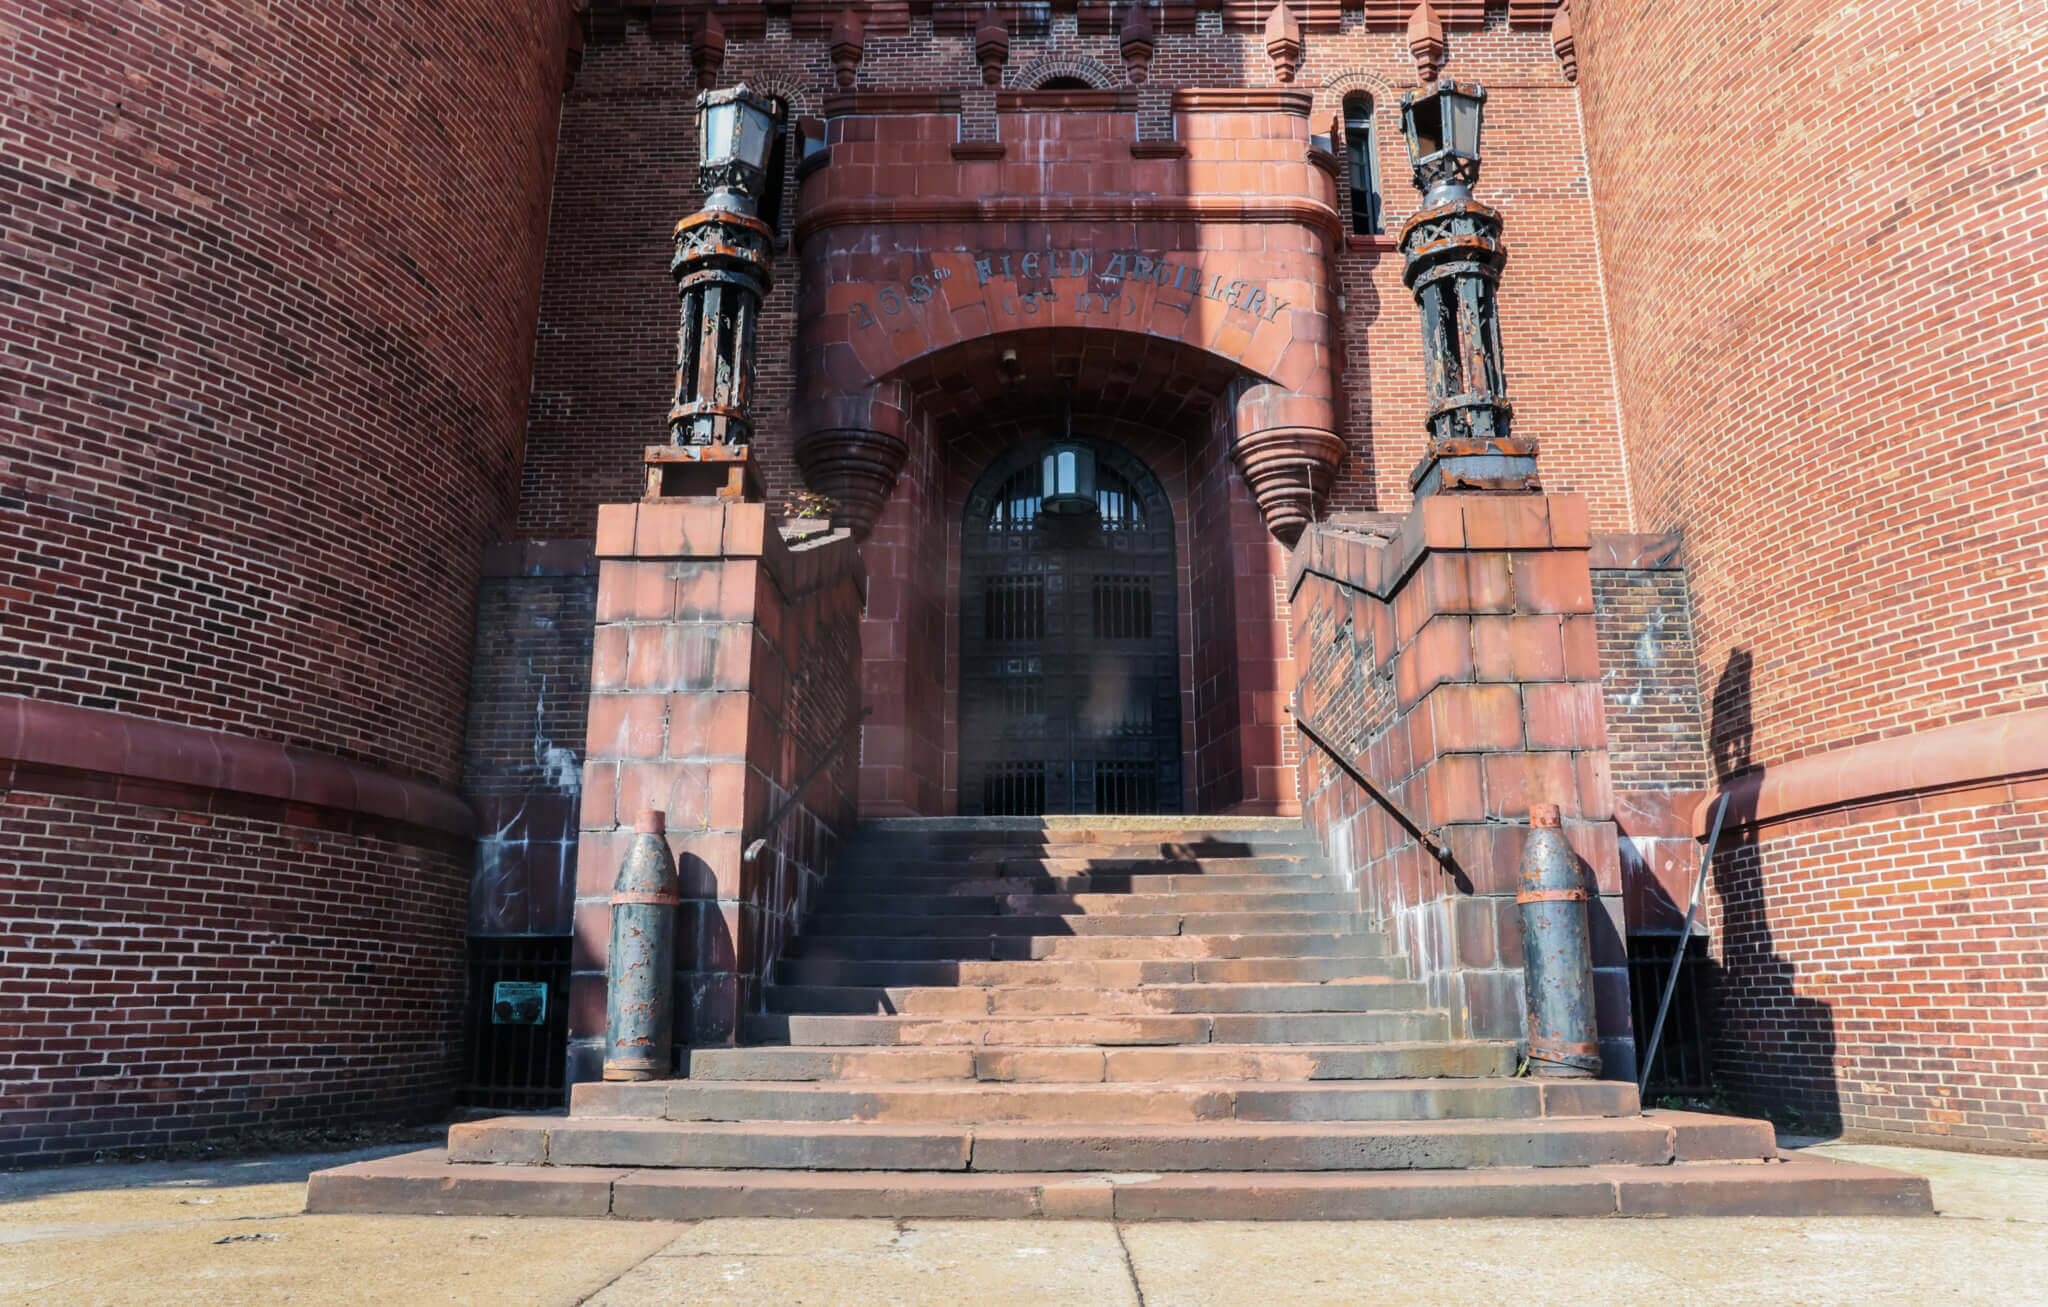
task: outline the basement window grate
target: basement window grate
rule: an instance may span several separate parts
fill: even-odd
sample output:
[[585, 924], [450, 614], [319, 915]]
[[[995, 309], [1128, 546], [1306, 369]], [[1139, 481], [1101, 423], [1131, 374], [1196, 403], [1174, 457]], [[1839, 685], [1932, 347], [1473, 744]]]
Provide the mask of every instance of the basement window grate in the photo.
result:
[[1104, 761], [1096, 763], [1094, 779], [1095, 801], [1093, 812], [1103, 814], [1148, 814], [1156, 811], [1154, 779], [1154, 764], [1148, 761]]
[[457, 1092], [460, 1105], [490, 1109], [545, 1110], [565, 1104], [567, 1024], [571, 940], [565, 936], [515, 936], [507, 937], [470, 937], [468, 943], [467, 1045], [463, 1080]]
[[[1711, 1058], [1704, 999], [1707, 959], [1706, 938], [1692, 935], [1660, 1042], [1645, 1088], [1646, 1103], [1662, 1095], [1710, 1095], [1713, 1091]], [[1634, 1037], [1638, 1054], [1647, 1049], [1663, 991], [1680, 939], [1679, 935], [1630, 935], [1628, 947]]]
[[988, 815], [1036, 816], [1046, 812], [1046, 769], [1043, 760], [992, 764], [984, 776], [983, 814]]

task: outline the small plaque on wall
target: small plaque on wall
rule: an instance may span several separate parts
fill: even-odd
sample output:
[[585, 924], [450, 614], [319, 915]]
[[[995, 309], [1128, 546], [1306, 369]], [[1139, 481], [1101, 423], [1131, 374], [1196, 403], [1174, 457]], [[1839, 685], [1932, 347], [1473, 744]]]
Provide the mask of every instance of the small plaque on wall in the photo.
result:
[[524, 981], [498, 981], [493, 986], [492, 1015], [493, 1024], [535, 1025], [543, 1023], [546, 1016], [548, 986], [544, 982]]

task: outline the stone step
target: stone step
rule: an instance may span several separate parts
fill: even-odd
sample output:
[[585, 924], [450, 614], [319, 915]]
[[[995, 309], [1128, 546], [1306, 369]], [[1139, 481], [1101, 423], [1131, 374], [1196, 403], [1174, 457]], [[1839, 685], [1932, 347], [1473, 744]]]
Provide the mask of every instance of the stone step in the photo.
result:
[[1458, 1170], [1479, 1167], [1661, 1166], [1674, 1161], [1766, 1160], [1777, 1155], [1769, 1122], [1668, 1112], [1654, 1116], [1458, 1120], [1277, 1122], [1221, 1120], [1169, 1124], [1068, 1122], [955, 1125], [828, 1121], [682, 1121], [619, 1117], [509, 1117], [451, 1126], [447, 1152], [450, 1162], [533, 1166], [946, 1171], [1201, 1171]]
[[1618, 1117], [1636, 1114], [1640, 1107], [1633, 1083], [1605, 1081], [1544, 1081], [1526, 1079], [1390, 1080], [1372, 1082], [1030, 1083], [870, 1083], [857, 1085], [720, 1082], [583, 1083], [573, 1089], [571, 1116], [732, 1122], [779, 1121], [909, 1124], [1065, 1123], [1170, 1124], [1233, 1120], [1262, 1122], [1500, 1120], [1551, 1117]]
[[1924, 1177], [1800, 1155], [1770, 1163], [1681, 1163], [1660, 1167], [1599, 1167], [1539, 1170], [1206, 1173], [1125, 1176], [1029, 1173], [713, 1171], [452, 1165], [438, 1148], [316, 1172], [308, 1181], [308, 1213], [448, 1214], [682, 1220], [740, 1217], [1340, 1220], [1508, 1217], [1897, 1216], [1932, 1214], [1931, 1192]]
[[915, 876], [894, 868], [863, 876], [846, 875], [841, 867], [826, 882], [825, 891], [829, 896], [864, 894], [933, 897], [968, 897], [1017, 894], [1127, 894], [1314, 892], [1345, 892], [1334, 876], [1320, 871], [1196, 874], [1172, 871], [1121, 873], [1044, 874], [1036, 871], [988, 872], [978, 868]]
[[764, 1004], [770, 1013], [891, 1014], [908, 1016], [1121, 1015], [1213, 1013], [1353, 1012], [1420, 1009], [1428, 1004], [1424, 985], [1407, 980], [1369, 979], [1318, 984], [1200, 984], [1123, 987], [1091, 986], [894, 986], [884, 987], [773, 985], [764, 988]]
[[984, 986], [1132, 986], [1213, 983], [1241, 984], [1312, 983], [1374, 978], [1407, 979], [1408, 967], [1404, 956], [1373, 957], [1211, 959], [1135, 961], [854, 961], [815, 957], [782, 959], [775, 972], [775, 982], [786, 985], [846, 986], [951, 985]]
[[1265, 826], [1254, 821], [1214, 821], [1210, 819], [1148, 819], [1122, 824], [1106, 824], [1088, 819], [1015, 819], [976, 819], [992, 823], [973, 826], [934, 826], [897, 816], [863, 821], [851, 842], [889, 846], [908, 844], [1183, 844], [1315, 844], [1315, 834], [1296, 817], [1286, 817]]
[[749, 1041], [825, 1046], [938, 1045], [1016, 1046], [1361, 1043], [1449, 1038], [1448, 1017], [1441, 1009], [1336, 1013], [1208, 1014], [1031, 1018], [924, 1017], [888, 1015], [760, 1014], [747, 1017], [746, 1028]]
[[1155, 821], [1115, 826], [1086, 821], [1070, 824], [1023, 823], [945, 828], [884, 819], [864, 822], [848, 842], [849, 849], [956, 849], [966, 847], [1126, 847], [1213, 850], [1321, 847], [1315, 835], [1299, 819], [1286, 819], [1275, 825], [1209, 823], [1197, 820]]
[[819, 917], [958, 916], [1063, 917], [1070, 914], [1135, 916], [1146, 915], [1180, 916], [1211, 913], [1330, 912], [1352, 915], [1357, 912], [1358, 896], [1342, 892], [1290, 890], [1246, 892], [1087, 893], [883, 894], [841, 888], [827, 893], [814, 910]]
[[1437, 1077], [1511, 1076], [1519, 1059], [1519, 1046], [1509, 1043], [1392, 1041], [1374, 1045], [1227, 1045], [1103, 1048], [937, 1046], [933, 1047], [759, 1046], [686, 1049], [685, 1068], [691, 1081], [820, 1082], [980, 1081], [989, 1083], [1247, 1081], [1251, 1082], [1348, 1081]]
[[844, 847], [843, 856], [859, 866], [888, 859], [903, 861], [938, 861], [973, 858], [988, 859], [1164, 860], [1202, 862], [1215, 859], [1322, 858], [1323, 849], [1311, 835], [1216, 839], [1130, 838], [1104, 839], [1034, 839], [1014, 837], [975, 839], [869, 839], [857, 836]]
[[1273, 933], [1186, 935], [1027, 936], [973, 933], [920, 936], [819, 935], [802, 931], [785, 948], [785, 957], [872, 960], [1153, 960], [1327, 957], [1385, 957], [1394, 951], [1390, 942], [1379, 933]]
[[1228, 876], [1270, 877], [1330, 874], [1321, 854], [1308, 852], [1193, 858], [1129, 849], [1090, 855], [1064, 850], [1044, 852], [1005, 850], [966, 850], [940, 857], [912, 856], [880, 851], [844, 854], [833, 869], [833, 879], [856, 883], [887, 877], [933, 880], [971, 876], [978, 877], [1080, 875], [1151, 877], [1166, 875], [1200, 878]]
[[827, 911], [811, 913], [802, 926], [804, 934], [877, 937], [905, 937], [963, 935], [1084, 936], [1092, 935], [1159, 936], [1219, 934], [1346, 933], [1370, 928], [1363, 915], [1353, 911], [1281, 911], [1140, 913], [928, 916], [890, 913], [859, 914]]

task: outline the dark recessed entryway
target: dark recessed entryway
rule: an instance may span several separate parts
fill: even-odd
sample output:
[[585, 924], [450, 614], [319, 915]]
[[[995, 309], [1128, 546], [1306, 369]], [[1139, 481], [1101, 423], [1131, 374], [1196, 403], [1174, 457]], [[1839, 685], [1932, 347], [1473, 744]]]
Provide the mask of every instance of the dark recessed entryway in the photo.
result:
[[968, 497], [962, 531], [960, 733], [960, 812], [971, 815], [1030, 815], [1044, 813], [1178, 813], [1182, 808], [1175, 546], [1171, 506], [1157, 478], [1133, 453], [1113, 443], [1078, 437], [1024, 442], [1000, 455], [984, 472]]

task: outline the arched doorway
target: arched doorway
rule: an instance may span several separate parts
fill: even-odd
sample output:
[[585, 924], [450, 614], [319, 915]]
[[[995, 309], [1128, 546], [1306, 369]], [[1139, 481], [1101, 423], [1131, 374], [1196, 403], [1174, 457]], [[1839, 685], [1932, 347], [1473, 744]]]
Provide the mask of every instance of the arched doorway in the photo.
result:
[[[1153, 472], [1130, 451], [1104, 440], [1073, 438], [1023, 442], [994, 459], [969, 492], [962, 526], [959, 809], [963, 814], [1176, 813], [1182, 810], [1176, 561], [1171, 505]], [[1093, 511], [1048, 512], [1046, 460], [1057, 447], [1080, 447], [1095, 456]]]

